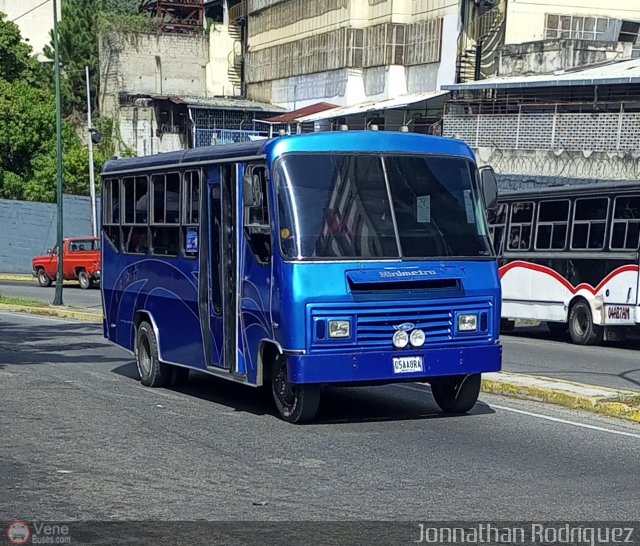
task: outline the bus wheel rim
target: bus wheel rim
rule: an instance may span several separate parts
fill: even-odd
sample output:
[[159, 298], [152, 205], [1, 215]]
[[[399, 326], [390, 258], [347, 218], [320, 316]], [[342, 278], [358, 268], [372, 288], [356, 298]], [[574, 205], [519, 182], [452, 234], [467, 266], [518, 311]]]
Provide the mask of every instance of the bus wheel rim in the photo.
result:
[[151, 360], [149, 342], [145, 339], [142, 341], [140, 349], [138, 354], [139, 370], [141, 375], [149, 373], [151, 368]]

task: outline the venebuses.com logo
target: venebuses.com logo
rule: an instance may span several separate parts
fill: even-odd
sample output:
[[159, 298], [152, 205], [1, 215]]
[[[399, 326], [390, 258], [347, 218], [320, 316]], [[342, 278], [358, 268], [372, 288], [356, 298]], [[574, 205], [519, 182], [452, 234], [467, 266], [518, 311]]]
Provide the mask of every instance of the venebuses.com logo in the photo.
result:
[[10, 543], [18, 545], [25, 544], [29, 541], [31, 534], [29, 527], [27, 524], [21, 521], [15, 521], [9, 525], [7, 529], [6, 534]]
[[55, 524], [40, 522], [32, 522], [28, 524], [23, 521], [14, 521], [7, 526], [6, 535], [10, 543], [15, 545], [32, 544], [71, 544], [71, 537], [68, 525]]

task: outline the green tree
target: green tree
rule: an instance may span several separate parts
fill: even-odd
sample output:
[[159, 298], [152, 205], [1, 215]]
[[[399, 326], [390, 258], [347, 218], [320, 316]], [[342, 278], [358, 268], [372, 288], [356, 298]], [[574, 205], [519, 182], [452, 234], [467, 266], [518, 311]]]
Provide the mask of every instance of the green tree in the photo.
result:
[[[86, 66], [90, 68], [92, 107], [97, 114], [98, 103], [97, 99], [98, 87], [99, 52], [98, 48], [99, 22], [102, 15], [117, 16], [124, 16], [138, 13], [139, 0], [64, 0], [62, 7], [62, 17], [58, 27], [62, 76], [63, 114], [67, 117], [86, 113]], [[50, 59], [54, 59], [53, 32], [51, 30], [51, 44], [44, 49], [45, 56]]]
[[[56, 178], [55, 105], [54, 93], [51, 80], [43, 77], [43, 67], [31, 57], [31, 48], [22, 43], [18, 27], [0, 15], [0, 198], [54, 202], [56, 198]], [[65, 192], [82, 195], [88, 195], [89, 173], [88, 151], [81, 141], [74, 127], [65, 121], [63, 133]], [[107, 146], [97, 146], [95, 156], [95, 172], [99, 172], [109, 150]]]

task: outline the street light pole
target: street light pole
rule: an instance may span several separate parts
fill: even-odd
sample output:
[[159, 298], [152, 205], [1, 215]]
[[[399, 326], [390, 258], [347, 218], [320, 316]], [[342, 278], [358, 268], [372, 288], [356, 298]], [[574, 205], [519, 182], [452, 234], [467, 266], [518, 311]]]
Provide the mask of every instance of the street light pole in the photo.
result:
[[57, 152], [57, 257], [58, 263], [55, 295], [53, 305], [63, 305], [62, 292], [63, 294], [63, 180], [63, 162], [61, 103], [60, 64], [59, 53], [58, 16], [58, 0], [53, 0], [53, 22], [54, 54], [54, 67], [56, 102], [56, 130]]
[[90, 185], [90, 193], [92, 218], [92, 233], [93, 237], [97, 237], [97, 224], [96, 201], [95, 174], [94, 169], [93, 137], [92, 115], [91, 96], [89, 67], [87, 65], [86, 70], [87, 98], [87, 107], [89, 142], [89, 163]]

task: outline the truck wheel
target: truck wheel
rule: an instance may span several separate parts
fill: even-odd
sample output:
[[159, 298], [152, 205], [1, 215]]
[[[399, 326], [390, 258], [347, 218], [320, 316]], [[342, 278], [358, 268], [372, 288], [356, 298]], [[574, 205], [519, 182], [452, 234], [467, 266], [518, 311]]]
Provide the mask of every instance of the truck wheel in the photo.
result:
[[85, 269], [79, 271], [77, 275], [81, 290], [82, 289], [88, 289], [91, 285], [91, 281]]
[[138, 371], [142, 384], [149, 387], [162, 387], [167, 386], [171, 378], [171, 370], [170, 366], [160, 362], [158, 358], [158, 347], [156, 337], [151, 325], [143, 320], [137, 328], [136, 339], [136, 363]]
[[481, 384], [481, 374], [472, 374], [472, 375], [435, 378], [430, 381], [432, 393], [437, 404], [443, 412], [454, 414], [462, 414], [466, 413], [472, 409], [476, 403], [479, 395]]
[[37, 274], [37, 275], [39, 286], [43, 287], [47, 287], [51, 286], [52, 282], [52, 281], [48, 276], [43, 268], [39, 268]]
[[603, 338], [603, 328], [594, 324], [590, 306], [586, 301], [578, 301], [571, 309], [568, 322], [569, 328], [569, 332], [571, 339], [574, 344], [585, 345], [595, 345], [601, 343]]
[[276, 359], [271, 372], [271, 382], [273, 397], [277, 408], [282, 419], [291, 423], [303, 423], [312, 420], [315, 416], [319, 407], [320, 397], [320, 385], [309, 385], [293, 384], [288, 381], [287, 372], [287, 365], [285, 356], [279, 355]]

